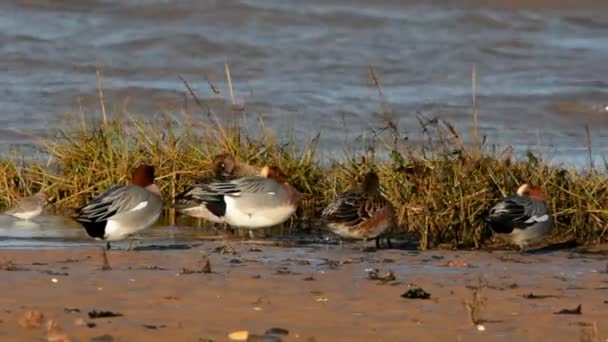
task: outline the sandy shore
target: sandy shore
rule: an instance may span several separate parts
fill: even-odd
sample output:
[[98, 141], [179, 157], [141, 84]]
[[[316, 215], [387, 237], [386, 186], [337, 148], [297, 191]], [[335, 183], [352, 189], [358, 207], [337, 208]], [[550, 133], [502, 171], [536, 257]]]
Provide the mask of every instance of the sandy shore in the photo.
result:
[[[262, 336], [270, 328], [286, 329], [289, 335], [267, 335], [262, 341], [505, 341], [576, 341], [596, 326], [598, 341], [608, 340], [608, 277], [606, 256], [562, 252], [522, 255], [512, 252], [473, 252], [384, 250], [364, 253], [351, 244], [343, 248], [320, 246], [286, 248], [232, 243], [223, 249], [224, 244], [214, 242], [183, 250], [109, 251], [108, 257], [112, 270], [102, 270], [102, 252], [95, 248], [0, 251], [2, 266], [0, 288], [0, 341], [33, 341], [48, 337], [43, 323], [52, 318], [70, 341], [168, 341], [227, 341], [229, 332], [245, 330]], [[479, 289], [479, 327], [473, 324], [465, 302], [473, 303], [475, 288]], [[23, 315], [34, 310], [44, 314], [41, 327], [25, 328]], [[400, 296], [413, 287], [420, 287], [431, 295], [430, 299], [407, 299]], [[88, 313], [93, 310], [119, 313], [123, 316], [109, 318], [89, 318]], [[392, 271], [395, 279], [369, 280], [369, 269], [378, 269], [380, 279]], [[581, 314], [554, 314], [563, 309], [574, 309], [581, 304]]]

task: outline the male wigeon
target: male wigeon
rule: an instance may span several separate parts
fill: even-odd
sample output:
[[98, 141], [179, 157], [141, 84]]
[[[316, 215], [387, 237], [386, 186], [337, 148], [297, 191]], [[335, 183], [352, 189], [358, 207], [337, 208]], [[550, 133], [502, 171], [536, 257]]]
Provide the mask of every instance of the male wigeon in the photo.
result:
[[44, 207], [47, 203], [47, 198], [45, 194], [41, 192], [39, 192], [31, 196], [25, 197], [18, 200], [14, 207], [6, 211], [5, 214], [10, 215], [19, 219], [27, 221], [38, 216], [42, 213]]
[[[380, 248], [380, 236], [391, 227], [395, 224], [394, 217], [395, 212], [392, 204], [380, 190], [379, 179], [376, 173], [370, 171], [365, 177], [361, 188], [347, 191], [341, 194], [329, 204], [322, 212], [322, 219], [329, 229], [334, 233], [343, 238], [350, 239], [366, 239], [376, 238], [376, 247]], [[387, 242], [390, 248], [390, 241], [387, 237]]]
[[110, 241], [118, 241], [149, 227], [159, 219], [162, 209], [162, 201], [159, 188], [154, 183], [154, 167], [144, 164], [137, 167], [133, 173], [131, 185], [115, 185], [83, 206], [77, 209], [72, 217], [76, 221], [83, 225], [88, 235], [93, 238], [108, 241], [106, 248], [110, 248]]
[[236, 160], [232, 154], [228, 153], [224, 153], [215, 156], [211, 166], [212, 176], [200, 179], [198, 183], [190, 187], [175, 197], [173, 207], [179, 212], [186, 215], [197, 218], [201, 218], [214, 223], [224, 223], [224, 216], [219, 217], [206, 207], [205, 197], [207, 184], [218, 182], [226, 182], [235, 179], [245, 177], [260, 176], [260, 169], [248, 164]]
[[506, 234], [512, 242], [520, 247], [520, 251], [523, 252], [528, 244], [539, 240], [547, 236], [551, 231], [553, 224], [552, 216], [545, 202], [545, 195], [543, 191], [540, 187], [527, 184], [523, 184], [518, 189], [516, 195], [511, 195], [503, 199], [490, 209], [484, 219], [495, 232], [499, 234]]
[[191, 201], [196, 201], [200, 214], [206, 209], [205, 218], [213, 222], [224, 222], [235, 227], [253, 229], [273, 226], [285, 222], [296, 210], [299, 196], [296, 190], [289, 185], [283, 172], [277, 167], [270, 167], [266, 166], [261, 171], [259, 176], [254, 176], [237, 178], [227, 181], [213, 181], [209, 183], [194, 185], [188, 192]]

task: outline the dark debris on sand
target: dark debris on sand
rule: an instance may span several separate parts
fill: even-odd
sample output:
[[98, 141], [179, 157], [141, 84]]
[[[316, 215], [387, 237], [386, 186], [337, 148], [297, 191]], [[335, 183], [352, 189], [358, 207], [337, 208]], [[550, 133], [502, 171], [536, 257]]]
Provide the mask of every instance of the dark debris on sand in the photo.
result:
[[429, 299], [432, 295], [421, 288], [417, 287], [413, 287], [413, 288], [408, 289], [405, 293], [401, 295], [401, 297], [411, 299]]
[[555, 314], [560, 314], [577, 315], [581, 315], [582, 313], [582, 305], [580, 304], [574, 309], [563, 309], [559, 311], [554, 313]]
[[281, 328], [274, 327], [269, 329], [264, 333], [266, 334], [270, 334], [286, 336], [289, 335], [289, 330], [282, 328]]
[[526, 299], [544, 299], [551, 298], [555, 298], [558, 296], [552, 295], [537, 295], [533, 293], [529, 293], [527, 294], [523, 294], [522, 297]]
[[106, 318], [117, 317], [123, 316], [123, 314], [117, 312], [107, 311], [99, 310], [101, 311], [93, 310], [87, 313], [90, 319], [102, 318]]
[[143, 324], [142, 326], [147, 329], [151, 330], [155, 330], [159, 329], [166, 328], [166, 325], [163, 324], [163, 325], [144, 324]]
[[9, 271], [29, 271], [30, 269], [17, 266], [12, 260], [11, 260], [4, 262], [0, 263], [0, 270]]
[[385, 284], [389, 282], [392, 282], [396, 280], [396, 277], [391, 269], [386, 272], [387, 273], [381, 274], [380, 270], [375, 268], [375, 269], [368, 270], [368, 279], [373, 280], [378, 280], [380, 285], [381, 284]]
[[115, 341], [114, 337], [113, 336], [108, 334], [103, 334], [105, 335], [96, 336], [91, 338], [90, 341], [93, 342], [111, 342]]

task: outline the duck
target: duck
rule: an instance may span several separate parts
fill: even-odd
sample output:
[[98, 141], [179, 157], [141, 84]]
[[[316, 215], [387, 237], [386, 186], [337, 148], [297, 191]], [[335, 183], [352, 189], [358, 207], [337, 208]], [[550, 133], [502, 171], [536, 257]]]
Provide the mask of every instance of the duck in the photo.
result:
[[214, 222], [221, 222], [237, 228], [255, 229], [269, 227], [283, 223], [293, 215], [297, 208], [299, 199], [299, 193], [287, 183], [287, 177], [280, 168], [273, 166], [265, 166], [261, 170], [259, 175], [255, 176], [241, 177], [226, 181], [214, 181], [204, 184], [199, 184], [191, 188], [188, 193], [192, 200], [197, 202], [201, 211], [206, 210], [210, 214], [204, 218]]
[[[392, 204], [385, 195], [381, 192], [379, 178], [377, 174], [373, 171], [366, 174], [360, 188], [355, 188], [340, 194], [324, 208], [321, 215], [321, 219], [328, 229], [337, 235], [344, 239], [360, 239], [364, 240], [376, 238], [376, 248], [380, 248], [380, 236], [395, 225], [394, 216], [395, 210]], [[390, 241], [387, 237], [387, 245], [391, 247]]]
[[42, 213], [44, 207], [48, 202], [48, 198], [43, 192], [39, 192], [31, 196], [25, 197], [18, 200], [15, 206], [5, 212], [5, 214], [12, 216], [21, 220], [28, 221], [38, 216]]
[[260, 175], [260, 168], [254, 166], [236, 159], [233, 154], [227, 152], [214, 156], [211, 168], [216, 177], [224, 177], [232, 179], [234, 178], [249, 177], [256, 176]]
[[[143, 163], [134, 169], [130, 185], [114, 185], [88, 203], [75, 210], [71, 218], [83, 226], [89, 236], [95, 239], [107, 241], [107, 250], [111, 249], [110, 242], [122, 240], [153, 225], [159, 218], [162, 211], [163, 202], [159, 188], [154, 182], [154, 167]], [[128, 247], [130, 251], [133, 240]]]
[[484, 220], [495, 233], [505, 235], [510, 239], [512, 243], [519, 246], [521, 254], [529, 244], [540, 240], [549, 235], [553, 226], [553, 220], [549, 209], [545, 202], [546, 198], [542, 188], [524, 182], [517, 190], [515, 195], [508, 196], [493, 206], [485, 216]]
[[208, 209], [204, 200], [207, 185], [216, 182], [225, 182], [244, 177], [250, 177], [261, 176], [261, 170], [251, 165], [239, 161], [230, 153], [223, 153], [214, 156], [211, 166], [212, 175], [201, 179], [196, 184], [191, 186], [181, 193], [175, 196], [172, 206], [178, 212], [192, 217], [204, 219], [212, 223], [219, 224], [225, 223], [223, 216], [218, 216]]

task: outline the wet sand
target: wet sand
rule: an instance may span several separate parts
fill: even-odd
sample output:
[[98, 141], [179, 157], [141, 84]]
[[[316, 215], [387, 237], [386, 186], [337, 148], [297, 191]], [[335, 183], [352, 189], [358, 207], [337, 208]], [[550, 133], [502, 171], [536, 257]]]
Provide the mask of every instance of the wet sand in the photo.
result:
[[[510, 251], [482, 252], [385, 250], [369, 252], [359, 250], [360, 245], [279, 247], [255, 244], [206, 242], [192, 248], [163, 250], [152, 248], [135, 251], [108, 251], [111, 270], [102, 270], [102, 249], [92, 248], [0, 251], [1, 271], [0, 294], [0, 340], [39, 340], [46, 337], [45, 328], [24, 328], [18, 322], [26, 312], [36, 310], [44, 314], [46, 320], [54, 318], [71, 341], [87, 341], [104, 336], [96, 341], [165, 341], [171, 338], [176, 341], [226, 341], [228, 333], [242, 329], [260, 335], [270, 328], [288, 329], [288, 335], [279, 337], [284, 341], [504, 341], [523, 340], [530, 341], [553, 340], [574, 341], [596, 324], [600, 342], [608, 339], [608, 266], [605, 256], [561, 251], [523, 255]], [[480, 324], [484, 330], [472, 323], [465, 302], [472, 302], [475, 288], [480, 288]], [[407, 299], [400, 296], [413, 287], [419, 287], [431, 294], [430, 299]], [[119, 317], [90, 319], [87, 313], [93, 310], [120, 313]], [[378, 269], [380, 279], [392, 270], [395, 280], [369, 280], [370, 269]], [[554, 314], [563, 309], [575, 309], [580, 304], [582, 314]]]

